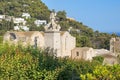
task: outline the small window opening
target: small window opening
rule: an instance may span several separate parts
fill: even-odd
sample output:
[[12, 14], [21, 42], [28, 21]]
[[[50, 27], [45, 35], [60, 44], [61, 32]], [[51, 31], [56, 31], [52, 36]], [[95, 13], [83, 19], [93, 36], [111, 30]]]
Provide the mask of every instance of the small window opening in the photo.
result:
[[76, 52], [76, 56], [79, 56], [79, 52]]

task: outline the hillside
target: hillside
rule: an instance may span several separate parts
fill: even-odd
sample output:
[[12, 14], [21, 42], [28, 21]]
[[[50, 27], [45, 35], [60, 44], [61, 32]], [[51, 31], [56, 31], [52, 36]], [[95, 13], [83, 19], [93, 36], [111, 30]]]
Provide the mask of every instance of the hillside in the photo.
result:
[[[66, 14], [68, 14], [64, 11], [58, 11], [57, 14], [57, 18], [58, 24], [62, 25], [61, 26], [61, 30], [64, 31], [68, 30], [72, 35], [76, 37], [76, 41], [77, 45], [75, 46], [80, 47], [85, 47], [85, 46], [89, 47], [98, 48], [102, 48], [109, 49], [109, 42], [110, 38], [114, 36], [114, 37], [116, 36], [115, 34], [111, 35], [107, 33], [102, 33], [98, 31], [95, 31], [91, 28], [85, 25], [81, 22], [79, 22], [71, 18], [67, 18]], [[36, 19], [43, 20], [47, 20], [48, 23], [49, 21], [49, 19], [50, 11], [46, 5], [40, 0], [0, 0], [0, 13], [1, 15], [5, 15], [17, 17], [21, 17], [22, 13], [29, 13], [31, 15], [31, 19], [29, 19], [27, 20], [27, 24], [31, 31], [35, 30], [40, 31], [40, 30], [44, 30], [43, 26], [38, 27], [34, 25], [34, 20]], [[1, 23], [0, 21], [0, 35], [1, 35], [5, 34], [3, 33], [9, 30], [13, 30], [14, 25], [13, 22], [6, 21], [2, 21]]]
[[46, 5], [39, 0], [0, 0], [0, 14], [1, 14], [17, 17], [21, 17], [22, 13], [27, 12], [25, 13], [30, 13], [31, 17], [33, 18], [49, 20], [49, 17], [50, 11]]

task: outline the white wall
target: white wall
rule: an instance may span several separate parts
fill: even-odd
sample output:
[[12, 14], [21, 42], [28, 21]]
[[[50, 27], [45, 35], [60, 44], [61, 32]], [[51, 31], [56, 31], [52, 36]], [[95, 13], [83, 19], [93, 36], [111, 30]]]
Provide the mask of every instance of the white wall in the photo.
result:
[[76, 42], [75, 38], [73, 37], [66, 31], [62, 36], [61, 34], [61, 40], [62, 48], [61, 46], [62, 50], [62, 55], [63, 57], [68, 56], [70, 57], [71, 55], [71, 50], [75, 48]]
[[61, 42], [60, 37], [60, 32], [55, 32], [51, 31], [53, 32], [49, 31], [47, 33], [46, 31], [44, 35], [45, 41], [45, 48], [49, 47], [50, 48], [58, 51], [55, 53], [57, 53], [57, 57], [60, 57], [61, 55], [61, 45], [60, 40]]
[[46, 24], [48, 22], [45, 20], [35, 20], [34, 23], [36, 26], [39, 26], [43, 24]]

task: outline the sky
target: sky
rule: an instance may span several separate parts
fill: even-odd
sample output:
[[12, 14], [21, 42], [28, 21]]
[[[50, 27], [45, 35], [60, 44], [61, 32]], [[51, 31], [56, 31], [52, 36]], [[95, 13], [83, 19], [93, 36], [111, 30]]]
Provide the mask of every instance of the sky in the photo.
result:
[[56, 11], [61, 11], [65, 10], [67, 14], [67, 17], [69, 17], [73, 18], [78, 21], [81, 22], [85, 25], [89, 26], [91, 28], [95, 31], [97, 30], [101, 32], [120, 32], [120, 0], [42, 0], [42, 2], [46, 4], [50, 10], [54, 9]]

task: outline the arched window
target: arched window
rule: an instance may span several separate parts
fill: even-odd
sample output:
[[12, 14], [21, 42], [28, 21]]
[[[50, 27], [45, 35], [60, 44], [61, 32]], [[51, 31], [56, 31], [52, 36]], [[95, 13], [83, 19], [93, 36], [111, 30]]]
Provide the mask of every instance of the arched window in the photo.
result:
[[14, 33], [10, 33], [10, 39], [11, 41], [16, 39], [16, 35]]
[[38, 36], [34, 37], [34, 45], [36, 49], [37, 47], [37, 43], [38, 37], [36, 37]]
[[76, 55], [77, 56], [79, 56], [79, 52], [77, 50]]
[[67, 49], [68, 45], [67, 44], [67, 40], [68, 36], [66, 36], [65, 39], [65, 51]]

